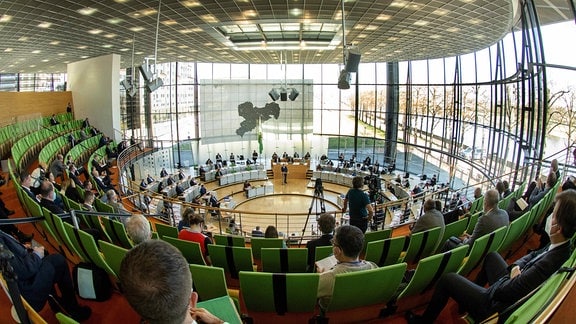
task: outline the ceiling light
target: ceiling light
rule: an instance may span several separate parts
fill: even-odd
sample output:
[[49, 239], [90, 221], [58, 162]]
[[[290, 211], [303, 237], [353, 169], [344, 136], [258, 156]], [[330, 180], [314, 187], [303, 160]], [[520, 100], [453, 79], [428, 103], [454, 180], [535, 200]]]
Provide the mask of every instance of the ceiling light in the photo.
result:
[[89, 30], [88, 33], [95, 35], [102, 33], [103, 31], [99, 29], [92, 29], [94, 30]]
[[85, 59], [89, 57], [89, 56], [84, 55], [86, 56], [81, 56], [82, 59]]
[[104, 35], [104, 37], [109, 38], [113, 38], [117, 36], [116, 34], [111, 33], [109, 34]]
[[7, 48], [3, 51], [6, 52], [12, 52], [13, 50], [13, 48]]
[[120, 3], [125, 3], [131, 0], [114, 0], [115, 2]]
[[114, 46], [110, 44], [109, 44], [105, 44], [101, 46], [104, 48], [110, 48]]
[[206, 15], [201, 15], [200, 17], [204, 22], [209, 23], [216, 23], [220, 21], [213, 15], [211, 14], [204, 14]]
[[85, 45], [81, 45], [81, 46], [76, 47], [79, 49], [85, 49], [89, 47]]
[[52, 45], [59, 45], [60, 43], [60, 41], [53, 41], [48, 44]]
[[105, 21], [111, 24], [116, 24], [120, 23], [124, 21], [124, 19], [120, 18], [110, 18]]
[[421, 20], [414, 22], [414, 25], [419, 26], [425, 26], [429, 24], [429, 22], [424, 20]]
[[445, 15], [449, 12], [447, 11], [449, 10], [441, 9], [440, 8], [435, 10], [431, 13], [433, 14], [440, 15]]
[[41, 50], [35, 50], [30, 53], [34, 54], [38, 54], [41, 53]]
[[22, 42], [24, 41], [28, 41], [29, 39], [29, 37], [25, 36], [23, 36], [19, 38], [18, 41]]
[[460, 28], [454, 27], [450, 27], [452, 28], [445, 29], [449, 32], [456, 32], [460, 31]]
[[76, 11], [82, 15], [91, 15], [98, 11], [98, 9], [89, 7], [87, 7], [79, 9]]
[[476, 18], [473, 18], [467, 21], [471, 24], [477, 24], [481, 23], [481, 20], [480, 20]]
[[49, 62], [49, 60], [47, 59], [43, 59], [42, 62]]
[[393, 1], [389, 6], [392, 7], [404, 7], [408, 4], [407, 1], [401, 0], [397, 0]]
[[388, 20], [392, 18], [392, 16], [387, 14], [381, 14], [375, 18], [377, 19], [375, 20]]
[[177, 21], [173, 20], [165, 20], [167, 21], [162, 21], [162, 25], [163, 24], [167, 26], [169, 26], [177, 24]]
[[183, 29], [178, 31], [183, 34], [188, 34], [193, 32], [193, 30], [191, 29]]
[[119, 51], [124, 52], [131, 50], [128, 48], [121, 48], [123, 49], [119, 49]]
[[67, 54], [65, 53], [59, 53], [56, 55], [60, 56], [64, 56]]
[[42, 28], [47, 28], [51, 27], [52, 23], [48, 22], [43, 22], [39, 24], [38, 23], [37, 27]]
[[180, 2], [184, 7], [188, 7], [188, 8], [201, 6], [201, 3], [199, 1], [195, 0], [188, 0], [184, 1], [180, 1]]
[[144, 27], [139, 26], [137, 27], [133, 27], [128, 29], [134, 32], [139, 32], [145, 29]]
[[0, 23], [4, 22], [8, 22], [12, 20], [13, 16], [4, 14], [0, 16]]
[[302, 14], [302, 10], [299, 8], [294, 8], [290, 10], [290, 15], [295, 16], [300, 16]]
[[258, 12], [255, 10], [246, 10], [242, 12], [242, 15], [245, 17], [256, 17], [258, 16]]

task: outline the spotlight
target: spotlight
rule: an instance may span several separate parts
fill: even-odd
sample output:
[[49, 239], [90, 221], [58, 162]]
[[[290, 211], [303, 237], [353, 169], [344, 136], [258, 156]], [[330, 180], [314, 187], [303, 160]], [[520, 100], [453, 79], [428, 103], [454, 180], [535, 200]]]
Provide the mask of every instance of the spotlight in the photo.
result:
[[285, 89], [281, 89], [280, 96], [280, 100], [283, 101], [287, 101], [287, 96], [288, 98], [287, 91]]
[[295, 88], [292, 88], [290, 94], [289, 93], [289, 98], [292, 102], [293, 101], [298, 97], [299, 93]]
[[341, 90], [350, 89], [350, 73], [346, 70], [342, 70], [339, 77], [338, 84], [338, 89], [343, 89]]
[[358, 72], [358, 67], [360, 62], [361, 56], [360, 52], [359, 52], [358, 48], [350, 48], [347, 56], [345, 70], [349, 72]]
[[163, 82], [161, 78], [157, 78], [153, 80], [146, 84], [146, 86], [150, 92], [154, 92], [156, 90], [160, 87], [163, 86]]
[[272, 89], [268, 94], [269, 94], [270, 98], [274, 101], [278, 100], [280, 97], [280, 95], [276, 89]]

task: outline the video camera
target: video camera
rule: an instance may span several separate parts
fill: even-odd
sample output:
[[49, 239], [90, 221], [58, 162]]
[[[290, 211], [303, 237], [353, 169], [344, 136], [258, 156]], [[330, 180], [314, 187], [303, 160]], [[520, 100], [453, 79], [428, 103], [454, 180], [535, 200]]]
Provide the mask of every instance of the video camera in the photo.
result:
[[317, 192], [322, 193], [323, 191], [323, 187], [322, 180], [320, 178], [316, 178], [314, 188], [316, 193]]

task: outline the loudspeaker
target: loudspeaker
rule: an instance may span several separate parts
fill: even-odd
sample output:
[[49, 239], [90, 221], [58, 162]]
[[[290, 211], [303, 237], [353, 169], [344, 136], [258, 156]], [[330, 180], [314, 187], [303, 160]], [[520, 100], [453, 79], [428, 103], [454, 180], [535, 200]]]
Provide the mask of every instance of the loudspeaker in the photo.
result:
[[122, 80], [120, 84], [124, 87], [124, 89], [128, 91], [131, 87], [130, 83], [126, 80]]
[[292, 101], [293, 101], [298, 97], [299, 93], [295, 88], [292, 88], [292, 89], [289, 95], [289, 99]]
[[358, 72], [358, 67], [360, 62], [361, 56], [360, 51], [356, 48], [351, 48], [353, 49], [349, 49], [346, 62], [345, 70], [349, 72]]
[[276, 89], [271, 89], [273, 90], [270, 90], [269, 94], [270, 98], [274, 101], [278, 100], [280, 97], [280, 95]]
[[163, 85], [163, 83], [162, 79], [158, 78], [157, 78], [146, 84], [147, 89], [148, 88], [150, 92], [153, 92]]
[[288, 97], [286, 90], [282, 89], [280, 93], [280, 100], [283, 101], [287, 101], [287, 97]]
[[149, 82], [152, 78], [153, 76], [151, 72], [147, 66], [146, 65], [142, 65], [138, 67], [144, 80], [147, 82]]
[[338, 84], [338, 89], [344, 89], [342, 90], [349, 89], [350, 89], [350, 73], [346, 70], [342, 70], [339, 77]]

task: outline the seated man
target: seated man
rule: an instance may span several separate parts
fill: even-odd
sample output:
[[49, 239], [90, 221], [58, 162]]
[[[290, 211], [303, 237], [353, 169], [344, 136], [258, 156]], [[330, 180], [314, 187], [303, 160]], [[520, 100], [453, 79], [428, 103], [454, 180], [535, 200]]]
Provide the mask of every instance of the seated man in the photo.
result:
[[372, 269], [377, 268], [377, 265], [369, 261], [360, 260], [359, 256], [363, 248], [364, 240], [364, 233], [357, 227], [350, 225], [344, 225], [336, 229], [332, 244], [334, 257], [339, 261], [336, 265], [330, 269], [316, 269], [320, 274], [317, 297], [319, 298], [319, 304], [322, 309], [326, 309], [330, 302], [333, 291], [336, 274], [350, 272]]
[[125, 298], [136, 312], [149, 324], [175, 324], [194, 323], [219, 324], [224, 322], [204, 309], [195, 308], [198, 297], [196, 293], [192, 291], [192, 278], [187, 261], [177, 249], [168, 243], [160, 240], [147, 240], [130, 250], [122, 261], [119, 276]]
[[445, 224], [443, 215], [440, 210], [436, 210], [436, 201], [432, 199], [427, 199], [423, 205], [423, 215], [419, 217], [411, 231], [414, 233], [422, 232], [437, 227], [441, 227], [441, 232], [440, 237], [442, 237], [445, 228]]
[[[447, 273], [442, 276], [437, 284], [430, 303], [422, 316], [415, 315], [410, 312], [406, 314], [409, 323], [432, 323], [436, 319], [451, 297], [458, 303], [461, 309], [468, 311], [475, 320], [480, 321], [497, 312], [501, 312], [537, 288], [560, 268], [570, 256], [570, 240], [576, 232], [576, 214], [572, 211], [576, 210], [576, 191], [568, 190], [557, 194], [553, 214], [546, 228], [552, 243], [546, 248], [532, 252], [510, 265], [496, 252], [489, 253], [486, 257], [475, 283], [456, 273]], [[491, 286], [487, 288], [484, 287], [487, 282]]]
[[[485, 194], [483, 204], [484, 215], [480, 216], [471, 236], [470, 234], [465, 233], [458, 238], [461, 244], [467, 244], [471, 246], [473, 245], [474, 241], [482, 236], [492, 232], [503, 226], [508, 226], [509, 224], [508, 214], [503, 210], [498, 207], [499, 197], [499, 192], [495, 189], [490, 189]], [[450, 238], [444, 246], [443, 251], [447, 251], [460, 244], [454, 238]]]
[[261, 230], [260, 226], [256, 226], [254, 230], [251, 231], [251, 236], [254, 237], [264, 237], [264, 233]]
[[[51, 296], [55, 302], [54, 307], [58, 307], [55, 303], [64, 308], [64, 311], [77, 321], [83, 321], [89, 319], [92, 310], [88, 307], [79, 305], [75, 295], [73, 284], [68, 265], [64, 256], [60, 254], [46, 254], [43, 246], [34, 246], [26, 247], [19, 243], [10, 236], [0, 230], [0, 244], [14, 255], [8, 262], [13, 268], [14, 272], [17, 276], [17, 283], [21, 294], [35, 311], [40, 311]], [[60, 297], [55, 294], [55, 284], [60, 292]], [[54, 309], [54, 311], [60, 311], [60, 309]], [[5, 319], [7, 315], [2, 315]]]
[[321, 246], [330, 246], [332, 243], [334, 228], [335, 228], [335, 219], [333, 215], [324, 213], [318, 217], [317, 226], [322, 235], [318, 238], [307, 242], [306, 247], [308, 250], [308, 272], [313, 272], [314, 268], [315, 256], [315, 251], [316, 247]]
[[135, 245], [139, 244], [147, 240], [151, 239], [152, 234], [149, 221], [143, 215], [139, 214], [135, 214], [127, 219], [126, 224], [126, 230], [127, 234], [132, 240]]
[[167, 177], [168, 175], [168, 173], [166, 169], [164, 168], [163, 167], [160, 173], [160, 177]]

